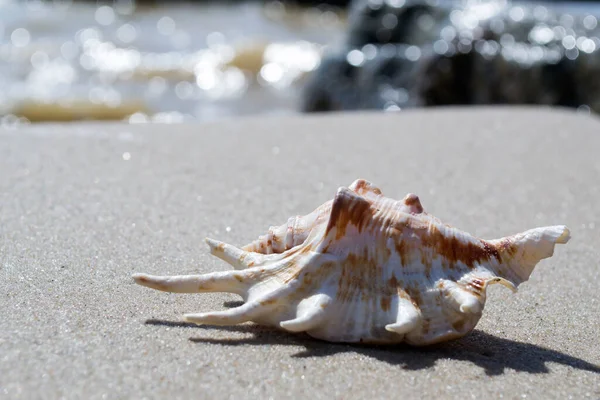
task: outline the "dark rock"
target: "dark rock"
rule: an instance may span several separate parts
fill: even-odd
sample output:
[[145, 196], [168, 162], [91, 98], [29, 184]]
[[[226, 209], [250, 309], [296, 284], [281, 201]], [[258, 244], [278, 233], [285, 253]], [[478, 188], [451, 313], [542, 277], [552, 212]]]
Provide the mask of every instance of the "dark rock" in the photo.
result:
[[590, 15], [557, 14], [548, 6], [510, 6], [496, 10], [491, 2], [475, 8], [454, 8], [435, 6], [434, 0], [390, 0], [384, 1], [355, 1], [351, 11], [351, 23], [345, 49], [325, 57], [306, 89], [303, 107], [305, 111], [349, 110], [358, 109], [392, 109], [423, 106], [479, 104], [540, 104], [573, 107], [585, 106], [600, 113], [600, 32], [597, 19]]
[[[421, 45], [429, 42], [438, 35], [435, 28], [441, 26], [440, 22], [446, 20], [451, 9], [444, 7], [434, 7], [424, 1], [416, 0], [394, 0], [390, 1], [376, 0], [356, 1], [352, 4], [349, 14], [349, 26], [348, 45], [357, 49], [366, 44], [407, 43]], [[404, 4], [398, 7], [393, 4]]]

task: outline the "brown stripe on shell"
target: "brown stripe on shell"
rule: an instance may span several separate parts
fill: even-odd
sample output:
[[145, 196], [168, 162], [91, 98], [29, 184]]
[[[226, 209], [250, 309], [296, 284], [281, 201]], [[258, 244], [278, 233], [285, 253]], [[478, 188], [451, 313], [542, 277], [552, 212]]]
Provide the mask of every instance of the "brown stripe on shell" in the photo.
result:
[[415, 306], [419, 309], [420, 309], [423, 302], [423, 300], [421, 290], [418, 286], [411, 283], [411, 284], [406, 285], [405, 290], [408, 295], [410, 300], [413, 304]]
[[506, 254], [510, 257], [514, 256], [518, 250], [518, 246], [514, 242], [514, 241], [511, 237], [507, 237], [500, 240], [499, 243], [490, 244], [496, 251], [502, 255]]
[[392, 288], [396, 289], [399, 287], [399, 283], [395, 275], [391, 275], [393, 276], [388, 280], [388, 285]]
[[395, 248], [397, 252], [400, 257], [400, 259], [402, 266], [407, 266], [409, 263], [409, 259], [410, 251], [408, 247], [407, 242], [403, 240], [400, 240], [395, 242]]
[[427, 279], [431, 278], [432, 261], [429, 254], [424, 250], [426, 249], [419, 249], [421, 256], [421, 262], [424, 267], [424, 272]]
[[[298, 279], [303, 270], [297, 260], [302, 259], [306, 262], [305, 256], [313, 250], [311, 245], [306, 245], [304, 246], [297, 246], [291, 250], [288, 254], [289, 259], [285, 266], [279, 274], [281, 275], [285, 272], [289, 273], [287, 277], [283, 281], [284, 283], [288, 283], [294, 280]], [[326, 270], [321, 266], [323, 272]]]
[[415, 231], [415, 233], [420, 234], [421, 243], [423, 246], [432, 248], [435, 253], [449, 261], [451, 269], [456, 263], [461, 262], [471, 269], [477, 264], [488, 261], [495, 257], [500, 262], [500, 255], [497, 249], [485, 241], [481, 240], [474, 242], [466, 240], [461, 240], [456, 236], [451, 233], [446, 235], [441, 232], [435, 224], [431, 224], [426, 232], [420, 231]]
[[391, 306], [391, 299], [389, 296], [385, 296], [380, 299], [380, 301], [381, 309], [384, 311], [389, 311]]
[[326, 237], [332, 229], [336, 228], [336, 239], [340, 239], [344, 237], [346, 233], [347, 225], [354, 225], [360, 233], [371, 220], [374, 214], [369, 201], [350, 191], [339, 191], [334, 200], [331, 212], [325, 234]]
[[339, 264], [341, 270], [338, 282], [336, 297], [340, 302], [348, 302], [355, 298], [359, 298], [363, 301], [377, 301], [379, 298], [381, 309], [390, 309], [392, 296], [396, 296], [399, 284], [395, 277], [388, 281], [381, 280], [382, 269], [379, 263], [384, 266], [388, 261], [384, 259], [378, 260], [370, 257], [366, 251], [363, 255], [348, 254], [344, 262]]

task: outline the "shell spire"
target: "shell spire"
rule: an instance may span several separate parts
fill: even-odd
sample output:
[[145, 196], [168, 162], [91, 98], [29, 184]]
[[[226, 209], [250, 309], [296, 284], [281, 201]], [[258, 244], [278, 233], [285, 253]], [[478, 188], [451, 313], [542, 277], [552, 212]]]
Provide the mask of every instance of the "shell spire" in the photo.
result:
[[[333, 200], [330, 200], [319, 207], [312, 212], [304, 216], [297, 216], [289, 218], [287, 222], [280, 226], [271, 226], [268, 230], [267, 234], [261, 236], [256, 240], [244, 246], [242, 249], [249, 252], [255, 252], [263, 254], [281, 253], [303, 243], [312, 231], [314, 227], [329, 219], [332, 211]], [[349, 186], [349, 190], [357, 194], [374, 199], [382, 196], [381, 190], [369, 182], [363, 179], [358, 179]], [[408, 201], [412, 202], [413, 198]]]
[[555, 245], [567, 243], [570, 237], [569, 229], [562, 225], [538, 228], [497, 240], [483, 240], [449, 226], [425, 212], [418, 197], [412, 193], [397, 201], [384, 197], [380, 189], [361, 178], [346, 188], [339, 188], [334, 198], [307, 215], [290, 218], [286, 224], [270, 228], [266, 235], [241, 248], [207, 238], [212, 254], [232, 265], [235, 270], [198, 275], [168, 277], [134, 274], [135, 283], [159, 290], [182, 293], [205, 292], [227, 292], [239, 294], [245, 301], [244, 305], [228, 310], [185, 315], [186, 320], [201, 324], [230, 325], [250, 321], [283, 329], [290, 332], [304, 332], [316, 338], [336, 342], [408, 343], [415, 345], [426, 345], [464, 336], [475, 327], [485, 307], [487, 285], [499, 283], [513, 290], [527, 279], [540, 261], [553, 255]]

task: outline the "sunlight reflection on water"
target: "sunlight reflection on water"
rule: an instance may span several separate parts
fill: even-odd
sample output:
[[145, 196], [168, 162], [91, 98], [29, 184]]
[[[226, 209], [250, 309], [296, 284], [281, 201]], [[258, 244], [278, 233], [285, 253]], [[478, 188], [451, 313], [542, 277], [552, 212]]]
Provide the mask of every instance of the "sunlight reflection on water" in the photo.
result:
[[288, 10], [280, 2], [221, 5], [166, 4], [152, 7], [135, 5], [132, 1], [116, 1], [112, 6], [64, 1], [55, 2], [0, 0], [0, 124], [11, 127], [29, 121], [66, 121], [84, 119], [122, 119], [133, 123], [148, 122], [172, 123], [187, 120], [208, 120], [235, 115], [262, 113], [287, 113], [296, 111], [302, 77], [318, 66], [324, 45], [334, 43], [341, 38], [345, 23], [342, 14], [330, 8]]

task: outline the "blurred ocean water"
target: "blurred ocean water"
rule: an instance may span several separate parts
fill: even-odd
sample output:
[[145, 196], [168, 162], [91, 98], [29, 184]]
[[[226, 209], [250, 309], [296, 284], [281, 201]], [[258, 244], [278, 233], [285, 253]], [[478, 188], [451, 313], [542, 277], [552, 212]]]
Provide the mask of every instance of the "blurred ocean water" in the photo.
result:
[[6, 127], [34, 121], [64, 121], [84, 119], [126, 120], [132, 122], [179, 122], [185, 120], [209, 120], [247, 114], [287, 113], [296, 111], [303, 77], [318, 66], [323, 46], [338, 41], [344, 30], [343, 14], [333, 7], [293, 9], [279, 2], [263, 3], [259, 2], [218, 4], [168, 3], [150, 6], [123, 1], [100, 5], [93, 2], [0, 0], [0, 120]]
[[[189, 120], [205, 121], [251, 114], [298, 113], [302, 88], [308, 75], [318, 67], [324, 50], [342, 41], [347, 27], [345, 11], [331, 6], [293, 8], [281, 2], [167, 3], [151, 6], [123, 0], [102, 4], [94, 2], [0, 0], [0, 125], [11, 127], [30, 122], [93, 119], [125, 120], [134, 123], [152, 122], [173, 123]], [[587, 2], [550, 2], [553, 6], [568, 12], [600, 13], [600, 4]]]

